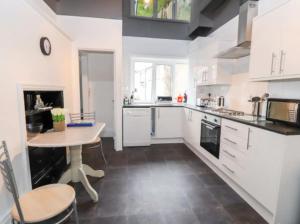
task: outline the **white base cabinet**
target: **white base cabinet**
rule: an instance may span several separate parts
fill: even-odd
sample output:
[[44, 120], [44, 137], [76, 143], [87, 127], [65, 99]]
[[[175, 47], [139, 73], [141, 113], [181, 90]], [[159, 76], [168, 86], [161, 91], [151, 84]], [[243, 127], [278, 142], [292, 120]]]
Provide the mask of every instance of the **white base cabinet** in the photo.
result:
[[260, 204], [268, 210], [269, 217], [265, 217], [271, 223], [277, 224], [282, 223], [296, 224], [300, 223], [300, 219], [298, 215], [300, 208], [300, 182], [298, 177], [300, 176], [300, 156], [298, 144], [299, 140], [299, 136], [287, 136], [224, 119], [222, 121], [220, 156], [220, 161], [219, 168], [230, 178], [240, 186]]
[[182, 107], [156, 107], [155, 110], [155, 133], [153, 137], [154, 138], [164, 139], [181, 138], [183, 137], [182, 128], [183, 111]]
[[184, 126], [183, 124], [184, 135], [183, 133], [184, 140], [196, 149], [200, 150], [200, 141], [201, 129], [201, 125], [202, 113], [191, 109], [185, 108], [184, 109]]

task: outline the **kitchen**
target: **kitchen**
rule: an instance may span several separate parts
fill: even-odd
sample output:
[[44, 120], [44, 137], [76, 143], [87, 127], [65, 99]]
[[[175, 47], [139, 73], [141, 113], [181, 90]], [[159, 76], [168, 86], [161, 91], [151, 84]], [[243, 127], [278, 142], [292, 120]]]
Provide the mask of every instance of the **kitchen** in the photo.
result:
[[[295, 0], [225, 1], [191, 1], [191, 22], [170, 21], [176, 17], [186, 19], [186, 14], [170, 10], [171, 4], [164, 8], [156, 1], [158, 9], [151, 12], [151, 7], [137, 8], [149, 18], [139, 18], [131, 13], [131, 4], [152, 4], [151, 1], [123, 1], [123, 6], [119, 1], [91, 3], [78, 1], [72, 5], [69, 0], [38, 2], [27, 0], [14, 0], [0, 3], [3, 19], [1, 23], [6, 31], [2, 37], [3, 55], [7, 60], [1, 63], [2, 83], [1, 101], [6, 104], [1, 113], [1, 139], [6, 141], [12, 161], [18, 187], [21, 195], [41, 185], [33, 185], [31, 146], [40, 151], [38, 141], [27, 140], [26, 94], [41, 95], [42, 100], [48, 103], [45, 91], [56, 92], [60, 103], [53, 106], [67, 108], [69, 112], [81, 112], [82, 84], [80, 78], [78, 52], [109, 52], [113, 57], [113, 91], [112, 108], [110, 112], [113, 116], [113, 137], [102, 136], [104, 153], [108, 161], [107, 167], [97, 151], [82, 150], [82, 161], [96, 170], [98, 178], [88, 178], [91, 188], [78, 184], [71, 184], [75, 189], [80, 223], [171, 223], [298, 223], [299, 167], [300, 155], [297, 151], [300, 131], [298, 108], [300, 96], [299, 92], [298, 43], [296, 37], [300, 29], [298, 17], [299, 2]], [[0, 223], [9, 223], [12, 198], [1, 179], [0, 198], [5, 201], [0, 207]], [[40, 50], [39, 41], [42, 36], [48, 36], [52, 49], [50, 56], [44, 56]], [[70, 156], [67, 152], [63, 157], [66, 163], [57, 176], [46, 183], [57, 183], [70, 162]], [[105, 130], [104, 126], [97, 126], [90, 132], [93, 136]], [[67, 177], [62, 183], [79, 182], [73, 178]], [[53, 141], [51, 147], [65, 146]], [[97, 122], [108, 123], [103, 116]], [[198, 14], [201, 10], [200, 18], [193, 18], [194, 13]], [[70, 143], [70, 148], [76, 151], [76, 147]], [[83, 139], [87, 144], [91, 139]]]

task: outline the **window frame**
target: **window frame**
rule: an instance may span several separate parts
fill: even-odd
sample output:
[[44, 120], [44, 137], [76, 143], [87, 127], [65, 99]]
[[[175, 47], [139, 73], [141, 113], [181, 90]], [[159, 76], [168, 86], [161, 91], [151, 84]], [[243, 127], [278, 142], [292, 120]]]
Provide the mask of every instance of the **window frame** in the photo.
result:
[[190, 23], [190, 20], [188, 20], [176, 19], [177, 15], [177, 1], [179, 0], [173, 0], [172, 19], [160, 18], [156, 17], [158, 16], [158, 0], [153, 0], [153, 13], [152, 17], [142, 16], [140, 16], [136, 15], [135, 8], [136, 10], [136, 4], [138, 0], [130, 0], [130, 17], [142, 19], [149, 20], [160, 21], [171, 22], [186, 23]]
[[186, 64], [188, 67], [188, 59], [182, 58], [158, 58], [140, 57], [136, 56], [131, 58], [130, 63], [130, 94], [134, 91], [135, 87], [135, 79], [134, 64], [137, 62], [152, 63], [152, 65], [153, 69], [152, 78], [151, 101], [138, 101], [136, 102], [143, 103], [154, 103], [157, 101], [156, 90], [156, 66], [159, 65], [167, 65], [171, 66], [171, 91], [173, 99], [177, 96], [175, 96], [175, 90], [174, 86], [175, 80], [175, 68], [176, 64]]

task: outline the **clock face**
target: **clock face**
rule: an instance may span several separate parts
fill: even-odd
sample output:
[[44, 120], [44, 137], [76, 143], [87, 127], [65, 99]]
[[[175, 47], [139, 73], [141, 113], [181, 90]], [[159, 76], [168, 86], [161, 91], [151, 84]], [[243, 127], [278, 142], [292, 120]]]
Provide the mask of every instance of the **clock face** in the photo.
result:
[[51, 45], [50, 40], [46, 37], [42, 37], [40, 40], [40, 47], [43, 54], [48, 56], [49, 55], [51, 54]]

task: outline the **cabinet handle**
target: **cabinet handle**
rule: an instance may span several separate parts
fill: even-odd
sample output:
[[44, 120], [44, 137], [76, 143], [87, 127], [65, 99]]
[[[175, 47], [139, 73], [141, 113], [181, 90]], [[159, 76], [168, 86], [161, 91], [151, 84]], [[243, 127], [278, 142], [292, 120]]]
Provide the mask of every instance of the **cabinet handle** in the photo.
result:
[[274, 64], [276, 56], [276, 54], [274, 53], [272, 53], [271, 67], [271, 75], [275, 72], [274, 68]]
[[236, 145], [237, 143], [227, 138], [225, 138], [223, 139], [231, 143]]
[[231, 153], [226, 150], [223, 151], [228, 155], [233, 158], [237, 158], [236, 157], [235, 155]]
[[160, 119], [160, 109], [158, 107], [158, 119]]
[[190, 109], [190, 121], [192, 121], [192, 111]]
[[239, 129], [235, 128], [225, 125], [225, 127], [235, 131], [239, 131], [237, 130]]
[[223, 164], [222, 164], [224, 168], [225, 168], [230, 172], [233, 174], [235, 173], [234, 170], [230, 169], [227, 165]]
[[247, 150], [249, 150], [250, 144], [250, 134], [251, 130], [252, 129], [248, 128], [248, 132], [247, 141]]
[[282, 49], [281, 53], [280, 64], [280, 73], [281, 75], [284, 71], [284, 66], [286, 54]]

